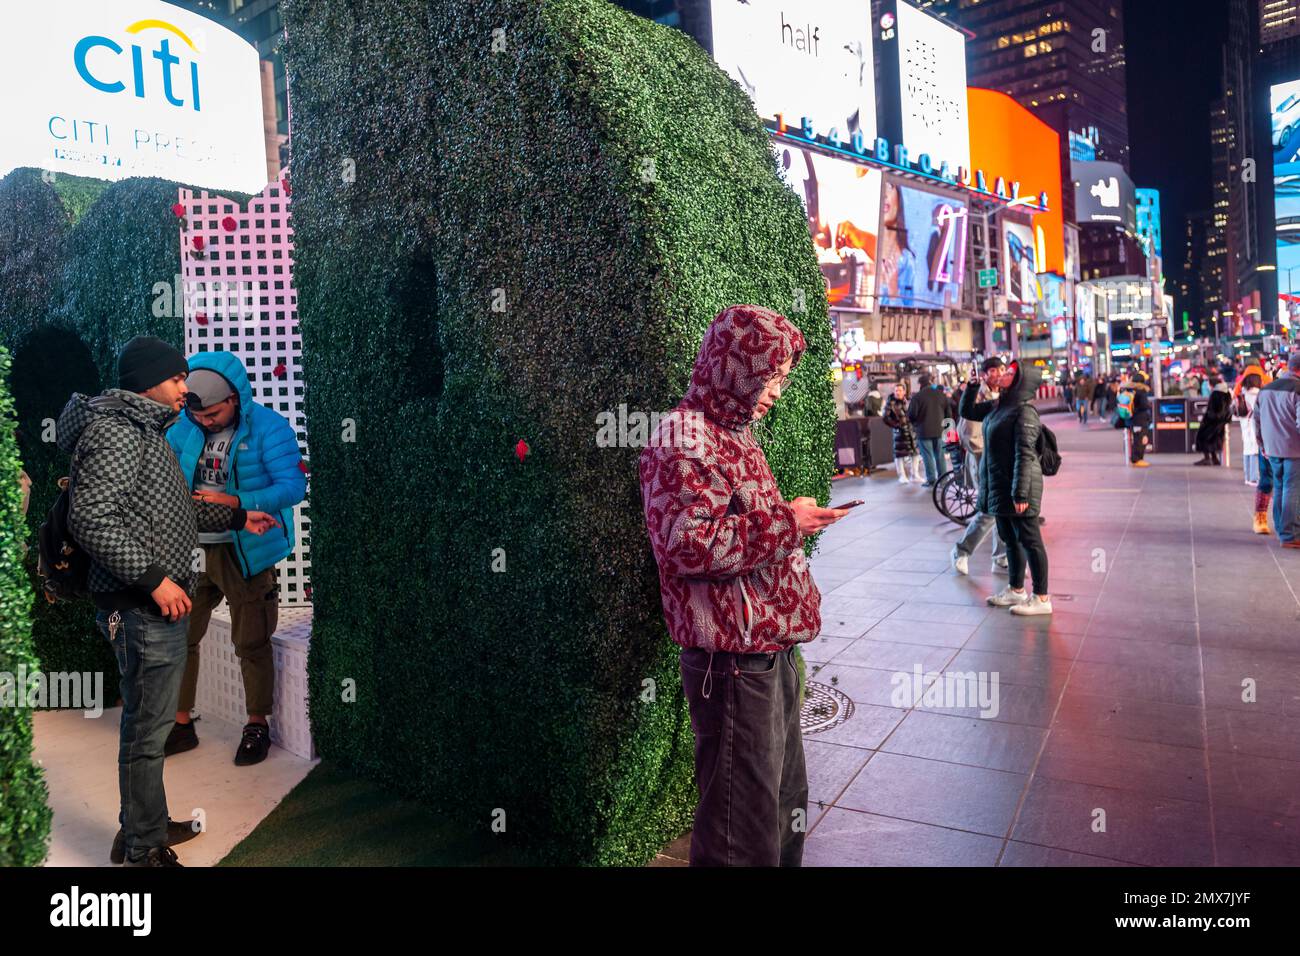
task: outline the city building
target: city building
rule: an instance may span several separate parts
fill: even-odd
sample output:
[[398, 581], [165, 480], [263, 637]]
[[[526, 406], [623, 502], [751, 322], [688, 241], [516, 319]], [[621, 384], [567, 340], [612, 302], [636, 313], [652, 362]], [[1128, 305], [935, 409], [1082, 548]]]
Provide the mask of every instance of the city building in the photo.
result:
[[1262, 43], [1272, 43], [1289, 38], [1300, 36], [1300, 0], [1257, 0], [1259, 16], [1260, 38]]
[[282, 166], [288, 163], [287, 146], [289, 131], [289, 104], [287, 79], [281, 49], [284, 38], [284, 28], [280, 13], [278, 0], [167, 0], [175, 5], [212, 19], [241, 36], [256, 48], [267, 72], [268, 99], [273, 101], [275, 121], [273, 135], [278, 138]]
[[1212, 189], [1211, 207], [1205, 233], [1205, 248], [1201, 279], [1202, 305], [1206, 312], [1223, 311], [1226, 302], [1236, 301], [1235, 272], [1229, 265], [1229, 234], [1230, 184], [1232, 173], [1231, 156], [1234, 136], [1225, 97], [1210, 102], [1210, 130]]
[[1184, 223], [1184, 254], [1180, 279], [1176, 282], [1175, 313], [1180, 319], [1184, 311], [1188, 313], [1190, 326], [1197, 335], [1213, 335], [1217, 314], [1204, 308], [1203, 265], [1206, 253], [1206, 236], [1210, 215], [1209, 211], [1199, 211], [1186, 215]]

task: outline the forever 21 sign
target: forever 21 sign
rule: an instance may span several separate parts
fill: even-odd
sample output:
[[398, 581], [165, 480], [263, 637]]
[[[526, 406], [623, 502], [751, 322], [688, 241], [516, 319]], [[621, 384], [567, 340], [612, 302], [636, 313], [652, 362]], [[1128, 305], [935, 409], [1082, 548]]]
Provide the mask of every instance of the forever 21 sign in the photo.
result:
[[873, 318], [875, 335], [869, 337], [881, 342], [914, 342], [922, 344], [932, 344], [935, 340], [935, 318], [928, 316], [913, 314], [884, 314]]

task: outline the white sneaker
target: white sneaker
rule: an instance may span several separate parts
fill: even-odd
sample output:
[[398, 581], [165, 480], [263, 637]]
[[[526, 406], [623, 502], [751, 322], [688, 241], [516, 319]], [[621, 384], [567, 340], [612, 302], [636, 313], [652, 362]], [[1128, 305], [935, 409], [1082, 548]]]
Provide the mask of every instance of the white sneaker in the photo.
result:
[[968, 575], [969, 571], [968, 562], [968, 555], [964, 554], [955, 547], [950, 556], [953, 569], [959, 574], [964, 575]]
[[1032, 598], [1027, 590], [1015, 591], [1008, 586], [998, 593], [987, 598], [987, 603], [994, 606], [1003, 607], [1012, 607], [1024, 603]]
[[1002, 556], [993, 557], [991, 568], [992, 573], [1009, 574], [1009, 564], [1008, 559]]
[[904, 484], [909, 484], [911, 483], [909, 479], [905, 473], [900, 473], [898, 478], [898, 482]]
[[1026, 601], [1015, 605], [1010, 608], [1011, 613], [1023, 616], [1042, 615], [1051, 615], [1053, 611], [1050, 600], [1039, 600], [1036, 596]]

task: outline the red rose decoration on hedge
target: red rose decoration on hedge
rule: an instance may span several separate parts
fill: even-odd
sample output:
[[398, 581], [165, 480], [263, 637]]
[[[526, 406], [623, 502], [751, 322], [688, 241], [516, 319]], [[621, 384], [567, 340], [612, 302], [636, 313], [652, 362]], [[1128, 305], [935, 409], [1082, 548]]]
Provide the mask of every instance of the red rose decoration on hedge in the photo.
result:
[[172, 211], [176, 217], [181, 218], [185, 217], [186, 207], [181, 203], [177, 202], [171, 207]]
[[236, 231], [238, 223], [233, 216], [227, 216], [222, 219], [222, 226], [225, 231], [230, 232]]
[[291, 195], [292, 191], [289, 179], [287, 176], [281, 180], [281, 188], [286, 195]]
[[305, 475], [309, 475], [310, 473], [308, 463], [304, 460], [300, 459], [299, 466], [300, 471]]
[[515, 452], [520, 462], [523, 462], [530, 449], [528, 445], [524, 440], [520, 439], [515, 447]]
[[192, 240], [192, 244], [195, 250], [201, 252], [204, 250], [205, 244], [205, 238], [201, 235], [195, 235]]
[[209, 320], [207, 314], [204, 312], [200, 312], [195, 315], [196, 322], [200, 325], [206, 326]]
[[278, 378], [284, 378], [287, 370], [286, 366], [284, 362], [280, 362], [273, 368], [273, 375]]

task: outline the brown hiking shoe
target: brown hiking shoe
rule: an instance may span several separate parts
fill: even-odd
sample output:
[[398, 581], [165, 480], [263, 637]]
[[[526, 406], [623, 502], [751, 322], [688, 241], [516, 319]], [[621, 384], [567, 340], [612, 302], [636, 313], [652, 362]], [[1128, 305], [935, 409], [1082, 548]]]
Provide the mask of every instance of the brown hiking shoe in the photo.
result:
[[1254, 513], [1253, 526], [1254, 533], [1259, 534], [1269, 534], [1269, 529], [1267, 512], [1258, 511]]

